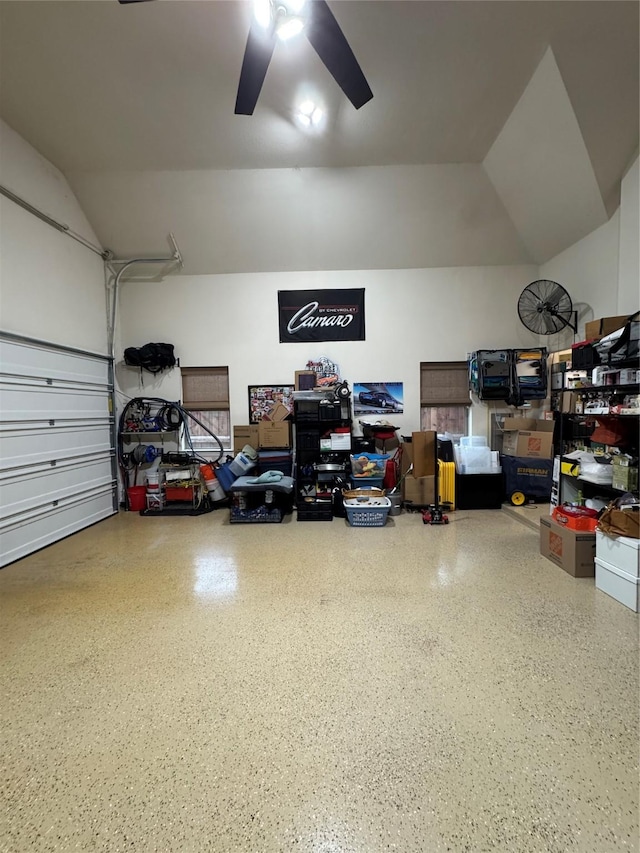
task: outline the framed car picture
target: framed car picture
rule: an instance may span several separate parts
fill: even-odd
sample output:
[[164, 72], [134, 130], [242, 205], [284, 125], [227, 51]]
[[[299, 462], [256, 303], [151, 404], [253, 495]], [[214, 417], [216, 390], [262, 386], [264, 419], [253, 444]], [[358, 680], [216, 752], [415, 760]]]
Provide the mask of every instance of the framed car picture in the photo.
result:
[[390, 383], [379, 382], [375, 383], [354, 383], [354, 414], [403, 414], [403, 383]]
[[293, 412], [293, 397], [294, 385], [252, 385], [248, 387], [249, 409], [249, 423], [256, 423], [269, 418], [278, 405], [284, 406], [292, 416]]

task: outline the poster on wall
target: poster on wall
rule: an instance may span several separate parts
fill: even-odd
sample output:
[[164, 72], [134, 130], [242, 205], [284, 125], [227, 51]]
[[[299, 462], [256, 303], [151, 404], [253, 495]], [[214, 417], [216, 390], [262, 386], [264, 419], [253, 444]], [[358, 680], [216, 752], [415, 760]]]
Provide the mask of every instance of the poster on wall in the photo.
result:
[[364, 288], [349, 289], [278, 291], [279, 340], [283, 343], [291, 342], [358, 341], [365, 341]]
[[282, 405], [288, 410], [289, 414], [293, 414], [293, 397], [294, 385], [257, 385], [248, 387], [249, 403], [249, 424], [257, 423], [265, 419], [270, 419], [277, 406]]
[[354, 411], [355, 415], [394, 413], [398, 414], [403, 413], [403, 383], [355, 383], [353, 391]]

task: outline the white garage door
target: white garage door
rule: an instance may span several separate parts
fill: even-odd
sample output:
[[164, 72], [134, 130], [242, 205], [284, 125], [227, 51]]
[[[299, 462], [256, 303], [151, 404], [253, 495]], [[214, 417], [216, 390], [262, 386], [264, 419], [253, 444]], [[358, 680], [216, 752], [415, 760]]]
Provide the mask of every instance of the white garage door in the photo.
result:
[[0, 333], [0, 566], [9, 563], [115, 513], [117, 509], [114, 426], [111, 410], [111, 366], [107, 357]]

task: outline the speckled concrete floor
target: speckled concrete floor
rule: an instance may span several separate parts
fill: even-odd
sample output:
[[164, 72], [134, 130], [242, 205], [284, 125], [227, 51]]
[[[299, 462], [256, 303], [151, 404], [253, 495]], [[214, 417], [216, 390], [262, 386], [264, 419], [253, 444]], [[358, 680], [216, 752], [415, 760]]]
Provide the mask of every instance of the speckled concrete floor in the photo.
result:
[[148, 518], [123, 514], [0, 571], [3, 729], [1, 851], [181, 851], [337, 853], [507, 851], [514, 853], [602, 852], [638, 849], [638, 618], [595, 588], [591, 580], [574, 580], [539, 555], [536, 533], [499, 511], [456, 513], [449, 527], [425, 527], [417, 515], [399, 516], [382, 529], [349, 529], [344, 522], [230, 526], [222, 511], [198, 518]]

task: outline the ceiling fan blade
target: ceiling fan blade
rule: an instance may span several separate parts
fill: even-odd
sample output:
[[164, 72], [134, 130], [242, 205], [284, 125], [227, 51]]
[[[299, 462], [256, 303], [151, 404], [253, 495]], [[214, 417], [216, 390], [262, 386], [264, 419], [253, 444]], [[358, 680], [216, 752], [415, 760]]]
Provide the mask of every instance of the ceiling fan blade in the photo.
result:
[[238, 88], [235, 110], [235, 114], [244, 115], [252, 115], [258, 99], [275, 46], [276, 35], [274, 31], [266, 32], [254, 21], [250, 29], [244, 56]]
[[357, 110], [372, 98], [373, 94], [354, 54], [333, 14], [324, 0], [310, 0], [310, 10], [311, 18], [305, 32], [309, 41], [344, 93]]

